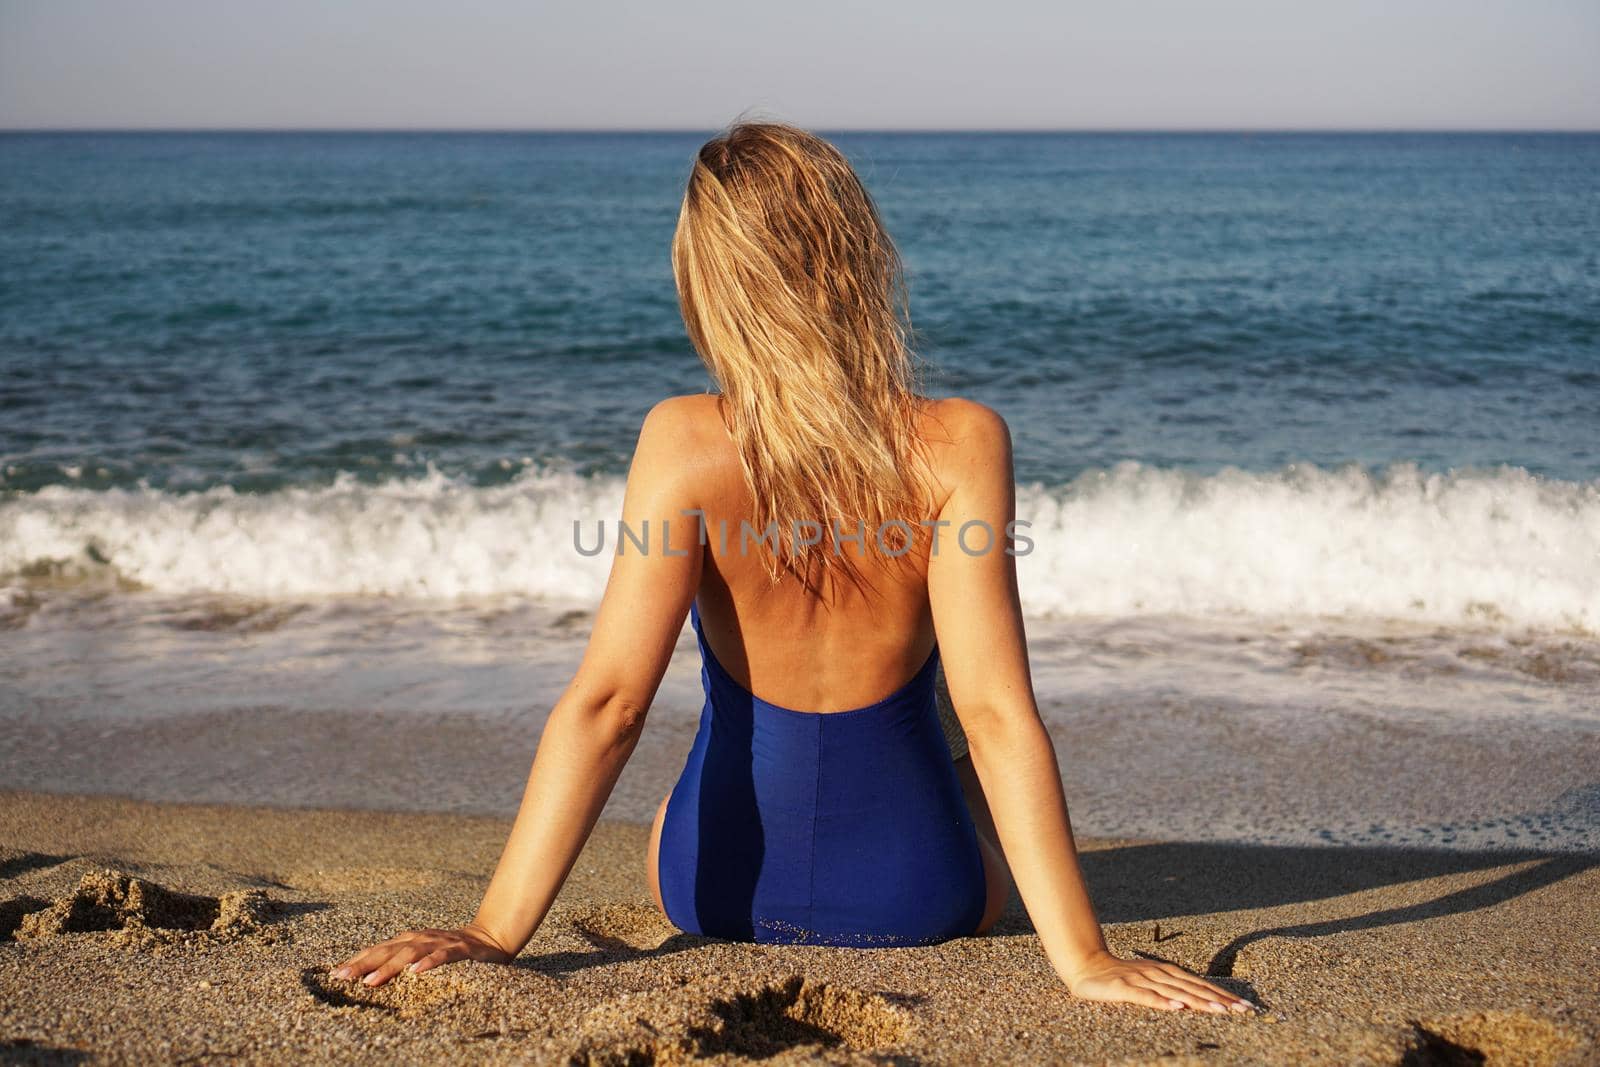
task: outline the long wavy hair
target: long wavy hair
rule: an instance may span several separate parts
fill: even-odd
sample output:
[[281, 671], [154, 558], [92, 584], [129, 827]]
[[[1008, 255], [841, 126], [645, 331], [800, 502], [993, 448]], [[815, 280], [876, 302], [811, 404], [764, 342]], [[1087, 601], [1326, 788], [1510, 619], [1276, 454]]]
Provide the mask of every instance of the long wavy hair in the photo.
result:
[[[689, 177], [672, 245], [672, 265], [686, 331], [723, 397], [724, 414], [754, 501], [754, 526], [764, 532], [775, 521], [783, 537], [766, 558], [774, 582], [790, 571], [809, 583], [836, 567], [858, 575], [856, 545], [833, 542], [834, 524], [845, 536], [864, 530], [864, 550], [909, 560], [931, 506], [915, 424], [921, 374], [910, 344], [909, 311], [901, 261], [870, 196], [841, 151], [817, 136], [783, 123], [740, 121], [701, 146]], [[796, 522], [815, 522], [823, 536], [814, 546], [793, 535]]]

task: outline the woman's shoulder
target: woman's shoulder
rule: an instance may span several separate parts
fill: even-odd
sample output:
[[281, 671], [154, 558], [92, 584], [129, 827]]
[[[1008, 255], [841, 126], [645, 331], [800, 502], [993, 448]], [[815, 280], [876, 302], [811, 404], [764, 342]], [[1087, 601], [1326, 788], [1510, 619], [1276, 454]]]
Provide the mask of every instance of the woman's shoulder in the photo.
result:
[[703, 469], [706, 464], [719, 463], [735, 456], [732, 441], [726, 429], [721, 410], [719, 394], [699, 393], [666, 397], [654, 404], [645, 417], [639, 436], [638, 451], [647, 454], [663, 453], [670, 455], [680, 464], [692, 464]]
[[655, 403], [645, 417], [641, 435], [683, 439], [696, 439], [713, 436], [713, 431], [722, 431], [723, 423], [720, 411], [720, 396], [712, 393], [698, 393], [665, 397]]
[[965, 397], [926, 398], [922, 410], [923, 438], [937, 451], [961, 454], [977, 453], [984, 454], [1010, 450], [1010, 433], [1008, 424], [1000, 413], [986, 404]]
[[1003, 416], [986, 404], [963, 397], [927, 399], [922, 407], [920, 433], [931, 472], [940, 489], [938, 507], [941, 513], [957, 490], [988, 492], [999, 486], [1008, 486], [1013, 479], [1012, 450], [1009, 428]]

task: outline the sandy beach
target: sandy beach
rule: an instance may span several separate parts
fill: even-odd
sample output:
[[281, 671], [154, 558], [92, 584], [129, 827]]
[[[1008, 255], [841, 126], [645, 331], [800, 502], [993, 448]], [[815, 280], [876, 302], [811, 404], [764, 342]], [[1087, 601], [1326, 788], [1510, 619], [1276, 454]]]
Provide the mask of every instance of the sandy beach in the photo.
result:
[[[1484, 636], [1193, 629], [1120, 622], [1038, 637], [1040, 678], [1092, 893], [1114, 950], [1175, 961], [1261, 1003], [1261, 1015], [1214, 1017], [1075, 1001], [1051, 971], [1017, 897], [993, 934], [930, 947], [869, 950], [732, 944], [680, 934], [651, 905], [642, 865], [650, 812], [677, 775], [694, 734], [695, 659], [675, 659], [647, 731], [553, 911], [515, 965], [458, 964], [374, 990], [326, 977], [333, 963], [397, 931], [470, 919], [504, 841], [543, 717], [539, 713], [366, 706], [334, 687], [317, 704], [280, 685], [277, 705], [258, 703], [242, 653], [250, 636], [223, 631], [230, 667], [156, 689], [122, 683], [114, 707], [56, 697], [42, 681], [15, 692], [0, 716], [0, 1057], [27, 1062], [369, 1061], [587, 1063], [753, 1062], [922, 1063], [1577, 1064], [1599, 1062], [1600, 838], [1600, 736], [1593, 721], [1593, 641], [1506, 642], [1498, 660]], [[36, 634], [18, 664], [59, 656]], [[312, 695], [323, 674], [294, 682]]]
[[705, 1057], [724, 1062], [969, 1063], [1579, 1064], [1595, 1062], [1600, 1026], [1594, 959], [1600, 947], [1600, 865], [1591, 854], [1186, 844], [1099, 839], [1082, 842], [1085, 869], [1114, 950], [1175, 960], [1262, 1004], [1259, 1016], [1215, 1017], [1075, 1002], [1052, 974], [1016, 898], [994, 934], [927, 947], [871, 950], [738, 945], [681, 934], [661, 920], [648, 899], [641, 860], [647, 826], [609, 820], [600, 824], [551, 914], [514, 966], [463, 963], [373, 989], [326, 978], [327, 968], [358, 946], [406, 927], [452, 924], [470, 916], [509, 826], [500, 817], [154, 804], [111, 798], [9, 792], [0, 800], [0, 1053], [8, 1062], [299, 1061], [666, 1063]]

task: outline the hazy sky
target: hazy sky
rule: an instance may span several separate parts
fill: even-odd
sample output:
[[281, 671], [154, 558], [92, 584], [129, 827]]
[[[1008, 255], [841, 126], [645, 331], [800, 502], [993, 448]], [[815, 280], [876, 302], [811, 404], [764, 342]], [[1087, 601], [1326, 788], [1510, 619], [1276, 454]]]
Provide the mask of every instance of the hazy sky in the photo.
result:
[[0, 0], [0, 127], [717, 128], [747, 109], [817, 128], [1600, 128], [1600, 0], [1036, 0], [806, 0], [784, 3], [713, 0], [522, 0]]

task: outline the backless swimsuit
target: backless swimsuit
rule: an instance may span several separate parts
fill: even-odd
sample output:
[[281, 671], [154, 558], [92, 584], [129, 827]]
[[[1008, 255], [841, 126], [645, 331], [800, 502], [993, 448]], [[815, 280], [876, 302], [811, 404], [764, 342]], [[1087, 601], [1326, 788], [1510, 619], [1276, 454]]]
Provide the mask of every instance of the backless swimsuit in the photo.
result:
[[787, 709], [756, 697], [725, 672], [706, 642], [696, 604], [690, 612], [701, 655], [705, 701], [691, 752], [667, 803], [659, 840], [658, 882], [667, 915], [684, 932], [732, 940], [872, 947], [929, 944], [975, 933], [985, 908], [986, 890], [982, 855], [934, 699], [937, 647], [909, 682], [877, 703], [848, 711], [820, 713]]

